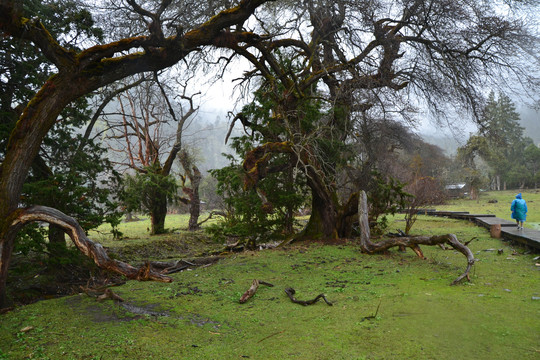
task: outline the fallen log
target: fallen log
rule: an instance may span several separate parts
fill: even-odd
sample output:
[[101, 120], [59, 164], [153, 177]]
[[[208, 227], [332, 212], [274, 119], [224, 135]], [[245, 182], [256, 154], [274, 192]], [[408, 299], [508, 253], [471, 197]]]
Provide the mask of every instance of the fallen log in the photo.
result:
[[332, 303], [328, 301], [324, 294], [320, 294], [314, 298], [315, 299], [305, 301], [299, 300], [294, 297], [295, 291], [293, 288], [287, 288], [286, 287], [285, 292], [293, 303], [295, 303], [300, 304], [305, 306], [314, 304], [315, 303], [321, 298], [330, 306], [334, 305]]

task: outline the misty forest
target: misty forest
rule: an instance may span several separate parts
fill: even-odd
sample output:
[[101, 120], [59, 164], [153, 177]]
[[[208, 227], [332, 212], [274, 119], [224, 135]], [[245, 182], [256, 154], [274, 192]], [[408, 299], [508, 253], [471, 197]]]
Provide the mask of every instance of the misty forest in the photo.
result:
[[[460, 202], [456, 211], [487, 212], [510, 220], [510, 203], [519, 192], [528, 203], [527, 231], [540, 230], [537, 190], [540, 184], [539, 9], [536, 1], [433, 0], [305, 1], [272, 0], [198, 1], [180, 0], [0, 0], [0, 310], [0, 320], [26, 310], [52, 300], [81, 293], [121, 304], [122, 286], [170, 287], [188, 281], [186, 269], [217, 269], [220, 286], [202, 282], [213, 295], [226, 288], [225, 274], [238, 256], [253, 256], [255, 270], [268, 259], [283, 253], [292, 261], [325, 264], [308, 253], [350, 251], [362, 264], [347, 260], [349, 255], [332, 255], [357, 275], [370, 272], [367, 260], [390, 264], [433, 258], [451, 248], [456, 264], [453, 268], [438, 262], [428, 271], [442, 277], [448, 293], [474, 285], [486, 262], [477, 259], [485, 247], [464, 221], [450, 227], [451, 220], [432, 229], [421, 213]], [[282, 264], [273, 269], [274, 277], [239, 283], [240, 303], [252, 303], [277, 284], [290, 265]], [[18, 358], [26, 350], [28, 358], [58, 358], [48, 344], [31, 347], [29, 341], [20, 354], [14, 345], [0, 345], [0, 359]], [[287, 301], [320, 309], [333, 301], [327, 290], [315, 286], [314, 293], [325, 293], [312, 300], [288, 287], [282, 295]], [[238, 358], [244, 353], [190, 353], [200, 345], [185, 345], [191, 350], [173, 350], [181, 358]], [[356, 359], [411, 358], [406, 348], [392, 353], [359, 350]], [[274, 356], [282, 358], [352, 358], [348, 349], [311, 357], [299, 351]], [[120, 358], [173, 358], [140, 345], [138, 354], [126, 352]], [[286, 341], [287, 319], [282, 328], [249, 342]], [[90, 350], [66, 358], [116, 358], [109, 353]], [[376, 324], [384, 309], [383, 300], [361, 322]], [[317, 275], [307, 272], [297, 281], [315, 284]], [[503, 211], [474, 207], [488, 200]], [[417, 358], [447, 358], [435, 352], [419, 354]], [[250, 280], [265, 275], [239, 268]], [[539, 352], [525, 349], [519, 358], [533, 358]], [[19, 340], [37, 330], [16, 330]], [[537, 281], [540, 264], [527, 269]], [[474, 358], [494, 358], [488, 350]], [[189, 295], [202, 291], [197, 287], [189, 287]], [[393, 282], [382, 272], [379, 281]], [[525, 256], [538, 250], [521, 248]], [[264, 351], [258, 358], [275, 358]], [[163, 315], [147, 314], [146, 321]], [[535, 334], [534, 326], [522, 331]], [[532, 298], [540, 299], [538, 287]]]

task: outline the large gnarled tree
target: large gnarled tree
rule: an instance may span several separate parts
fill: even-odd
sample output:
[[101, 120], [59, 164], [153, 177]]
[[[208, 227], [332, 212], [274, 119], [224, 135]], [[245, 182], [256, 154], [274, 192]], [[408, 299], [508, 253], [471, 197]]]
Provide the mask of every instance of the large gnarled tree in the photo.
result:
[[[149, 26], [146, 34], [122, 39], [106, 44], [97, 44], [79, 52], [62, 47], [37, 18], [23, 17], [21, 3], [13, 0], [1, 0], [0, 5], [0, 28], [3, 36], [9, 36], [31, 42], [59, 71], [51, 76], [26, 106], [9, 137], [6, 154], [0, 168], [0, 307], [5, 306], [5, 289], [7, 274], [16, 235], [21, 225], [29, 221], [46, 221], [61, 227], [69, 233], [74, 240], [82, 238], [75, 223], [49, 208], [41, 208], [24, 210], [19, 208], [22, 186], [43, 139], [56, 120], [61, 111], [73, 100], [125, 77], [138, 73], [158, 70], [171, 66], [202, 47], [220, 43], [231, 35], [229, 28], [246, 21], [265, 0], [243, 0], [236, 6], [221, 12], [204, 22], [189, 29], [163, 23], [162, 17], [172, 1], [163, 0], [152, 10], [143, 9], [133, 0], [127, 1], [137, 12], [145, 17]], [[106, 254], [89, 241], [74, 241], [79, 249], [99, 263], [108, 263], [110, 269], [122, 272], [128, 277], [159, 279], [163, 281], [171, 281], [167, 277], [151, 272], [122, 271], [124, 266], [107, 258]], [[250, 39], [257, 37], [252, 33], [243, 31], [233, 32], [239, 37]]]
[[262, 124], [255, 118], [239, 114], [235, 119], [242, 121], [244, 127], [258, 133], [264, 139], [245, 157], [246, 187], [257, 187], [273, 169], [269, 166], [272, 156], [285, 155], [295, 157], [291, 164], [304, 174], [311, 192], [311, 216], [303, 235], [307, 237], [337, 238], [350, 236], [352, 225], [356, 219], [359, 189], [345, 196], [340, 193], [340, 175], [343, 169], [358, 162], [358, 155], [348, 147], [362, 137], [361, 119], [367, 116], [388, 117], [392, 114], [403, 114], [411, 103], [426, 102], [433, 110], [443, 112], [453, 106], [460, 107], [474, 118], [482, 101], [482, 91], [486, 83], [494, 83], [509, 73], [518, 74], [525, 84], [527, 77], [520, 65], [526, 60], [535, 61], [528, 51], [536, 45], [534, 38], [527, 33], [525, 22], [502, 15], [489, 2], [450, 0], [370, 1], [353, 1], [339, 0], [332, 2], [312, 0], [299, 3], [277, 3], [274, 12], [257, 17], [257, 26], [268, 35], [260, 38], [248, 39], [231, 34], [227, 42], [218, 43], [252, 63], [252, 71], [246, 72], [245, 80], [257, 79], [259, 89], [275, 104], [271, 111], [272, 120], [268, 125]]

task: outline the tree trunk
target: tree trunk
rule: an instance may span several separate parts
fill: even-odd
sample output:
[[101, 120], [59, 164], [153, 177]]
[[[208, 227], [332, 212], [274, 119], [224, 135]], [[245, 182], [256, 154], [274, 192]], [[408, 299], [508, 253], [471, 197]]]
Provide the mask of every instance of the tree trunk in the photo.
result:
[[200, 199], [199, 190], [200, 184], [202, 177], [200, 172], [198, 168], [193, 164], [192, 170], [189, 174], [191, 184], [190, 203], [189, 207], [190, 209], [190, 216], [188, 228], [189, 231], [195, 231], [199, 229], [198, 220], [200, 213]]
[[0, 309], [10, 306], [7, 302], [6, 295], [6, 285], [8, 270], [10, 262], [16, 235], [14, 232], [8, 233], [6, 228], [8, 224], [8, 219], [3, 219], [5, 220], [0, 220], [2, 230], [0, 234], [1, 238], [0, 243]]
[[470, 199], [473, 200], [477, 200], [478, 198], [478, 189], [476, 187], [472, 186], [471, 185], [470, 192]]
[[323, 239], [327, 240], [338, 239], [339, 237], [338, 231], [336, 227], [337, 221], [337, 212], [335, 209], [335, 203], [328, 201], [329, 197], [325, 197], [326, 201], [315, 192], [312, 192], [312, 202], [311, 215], [305, 229], [303, 231], [299, 236], [300, 239], [310, 240], [317, 239]]
[[38, 152], [43, 139], [61, 111], [74, 97], [78, 97], [78, 90], [73, 82], [56, 75], [47, 81], [29, 104], [17, 122], [10, 136], [6, 153], [0, 168], [0, 307], [5, 305], [5, 288], [8, 270], [16, 234], [11, 231], [11, 221], [17, 217], [17, 210], [22, 187], [32, 163]]
[[165, 233], [165, 220], [167, 212], [167, 194], [162, 194], [156, 193], [156, 199], [153, 200], [154, 204], [153, 203], [153, 208], [151, 212], [151, 234], [154, 235], [161, 234]]
[[190, 202], [189, 206], [190, 212], [190, 217], [188, 227], [188, 231], [195, 231], [199, 229], [198, 220], [198, 219], [200, 215], [200, 202], [199, 189], [199, 185], [198, 183], [193, 185], [193, 198]]
[[49, 256], [52, 258], [60, 258], [63, 250], [67, 249], [67, 243], [65, 238], [65, 234], [64, 230], [60, 227], [51, 224], [49, 226], [48, 235], [49, 245], [48, 243]]
[[312, 200], [311, 215], [306, 227], [298, 237], [305, 240], [315, 239], [335, 240], [336, 239], [350, 237], [352, 233], [353, 225], [358, 209], [358, 193], [352, 194], [345, 204], [340, 204], [337, 193], [333, 192], [332, 188], [322, 184], [322, 180], [316, 174], [312, 173], [308, 175], [308, 185], [311, 189], [312, 193]]

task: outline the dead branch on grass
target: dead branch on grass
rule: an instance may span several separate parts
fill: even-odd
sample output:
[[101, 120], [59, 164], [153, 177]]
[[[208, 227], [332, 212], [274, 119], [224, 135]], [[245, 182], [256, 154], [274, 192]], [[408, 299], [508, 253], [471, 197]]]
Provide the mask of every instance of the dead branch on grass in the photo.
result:
[[244, 303], [255, 294], [260, 284], [271, 287], [275, 286], [272, 284], [267, 282], [254, 279], [251, 286], [242, 296], [239, 301], [240, 303]]
[[419, 245], [429, 245], [433, 246], [443, 244], [448, 244], [461, 253], [467, 258], [467, 267], [463, 274], [462, 274], [450, 284], [454, 285], [460, 282], [465, 278], [470, 282], [470, 268], [474, 265], [475, 261], [473, 253], [466, 245], [461, 243], [454, 234], [439, 235], [433, 236], [423, 236], [395, 237], [383, 240], [375, 243], [370, 240], [370, 231], [368, 219], [367, 197], [365, 192], [362, 191], [359, 198], [359, 203], [358, 210], [360, 225], [360, 246], [363, 252], [370, 254], [380, 253], [396, 246], [402, 246], [411, 248], [420, 258], [425, 259], [425, 258]]
[[376, 319], [381, 303], [381, 301], [380, 301], [377, 307], [376, 311], [374, 315], [367, 316], [362, 318], [361, 321], [361, 322], [367, 320]]
[[314, 298], [315, 299], [305, 301], [299, 300], [294, 297], [295, 291], [293, 288], [287, 288], [286, 287], [285, 292], [293, 303], [295, 303], [300, 304], [305, 306], [314, 304], [315, 303], [321, 298], [330, 306], [334, 305], [333, 304], [327, 300], [327, 299], [324, 294], [320, 294]]

